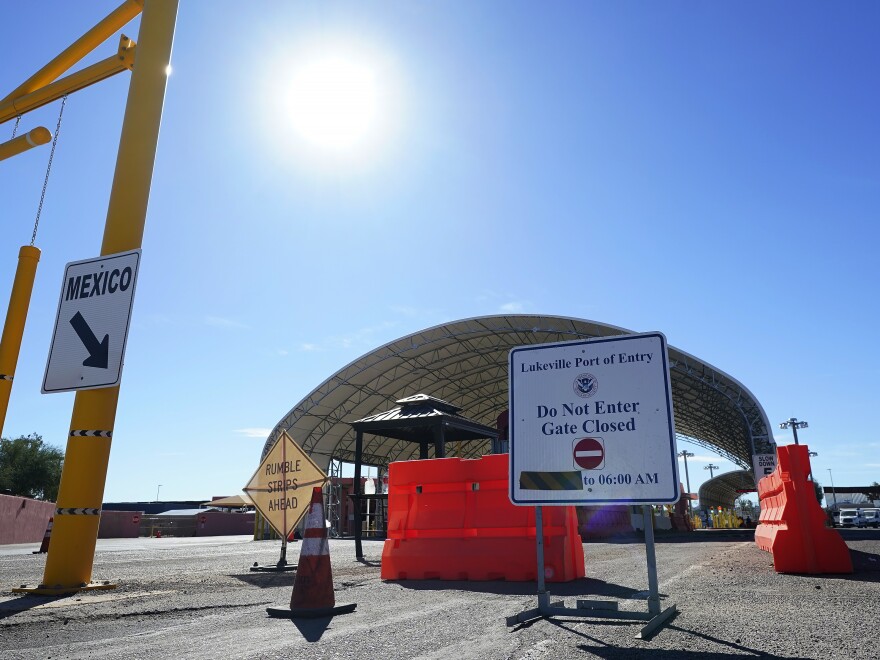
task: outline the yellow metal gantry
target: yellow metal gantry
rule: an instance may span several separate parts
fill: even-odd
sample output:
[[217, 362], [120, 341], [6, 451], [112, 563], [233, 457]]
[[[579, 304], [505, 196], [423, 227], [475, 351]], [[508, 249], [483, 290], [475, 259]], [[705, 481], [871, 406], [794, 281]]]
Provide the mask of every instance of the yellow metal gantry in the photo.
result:
[[[14, 117], [24, 111], [25, 103], [31, 109], [121, 71], [133, 68], [101, 250], [101, 256], [141, 247], [179, 0], [128, 0], [91, 30], [0, 102], [0, 116]], [[22, 587], [13, 591], [47, 594], [73, 593], [82, 589], [105, 589], [114, 586], [106, 582], [91, 582], [94, 554], [120, 386], [76, 392], [53, 529], [42, 583], [36, 587]], [[124, 36], [118, 55], [54, 83], [55, 79], [142, 11], [137, 50]]]
[[52, 135], [48, 129], [44, 127], [37, 127], [25, 134], [0, 144], [0, 160], [4, 160], [35, 147], [48, 143], [52, 139]]

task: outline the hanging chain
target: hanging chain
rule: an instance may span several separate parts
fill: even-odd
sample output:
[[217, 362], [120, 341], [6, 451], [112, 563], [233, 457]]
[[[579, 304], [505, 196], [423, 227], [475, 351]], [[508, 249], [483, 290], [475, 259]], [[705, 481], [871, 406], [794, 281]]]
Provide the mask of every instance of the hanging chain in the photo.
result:
[[17, 132], [20, 122], [21, 118], [21, 115], [17, 115], [15, 123], [13, 128], [12, 137], [13, 140], [16, 136]]
[[53, 160], [56, 146], [60, 130], [64, 108], [68, 97], [65, 95], [62, 100], [58, 120], [55, 131], [52, 144], [46, 173], [43, 185], [40, 199], [36, 215], [35, 222], [30, 245], [33, 246], [35, 242], [40, 218], [48, 183]]

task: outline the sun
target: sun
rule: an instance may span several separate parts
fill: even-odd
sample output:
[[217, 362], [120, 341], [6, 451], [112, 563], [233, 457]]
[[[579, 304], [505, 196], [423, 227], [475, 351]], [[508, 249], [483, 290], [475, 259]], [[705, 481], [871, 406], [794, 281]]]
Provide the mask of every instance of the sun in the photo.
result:
[[340, 56], [310, 58], [294, 68], [288, 89], [286, 107], [290, 125], [299, 137], [317, 148], [337, 152], [351, 150], [370, 139], [377, 126], [380, 96], [375, 72], [366, 64]]

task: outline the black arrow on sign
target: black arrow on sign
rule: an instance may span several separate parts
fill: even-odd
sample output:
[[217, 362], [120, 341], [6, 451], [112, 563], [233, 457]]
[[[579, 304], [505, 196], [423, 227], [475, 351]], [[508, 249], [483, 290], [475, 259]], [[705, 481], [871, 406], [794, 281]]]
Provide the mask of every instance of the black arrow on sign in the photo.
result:
[[90, 354], [83, 362], [83, 366], [87, 366], [104, 369], [108, 368], [109, 340], [109, 334], [105, 335], [103, 340], [100, 343], [92, 330], [80, 312], [76, 312], [76, 314], [70, 319], [70, 323], [75, 331]]

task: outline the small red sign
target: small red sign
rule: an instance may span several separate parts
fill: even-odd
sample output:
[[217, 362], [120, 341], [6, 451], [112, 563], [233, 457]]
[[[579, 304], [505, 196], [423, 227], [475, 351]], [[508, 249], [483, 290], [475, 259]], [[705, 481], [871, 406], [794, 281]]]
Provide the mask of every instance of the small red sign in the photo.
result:
[[201, 524], [205, 524], [207, 520], [207, 518], [205, 515], [201, 515], [199, 518], [199, 520]]
[[140, 518], [139, 514], [136, 514], [132, 516], [132, 522], [133, 524], [137, 524], [140, 522]]
[[575, 466], [581, 469], [588, 470], [601, 469], [604, 465], [604, 446], [601, 439], [588, 437], [575, 441], [573, 449], [573, 455]]

